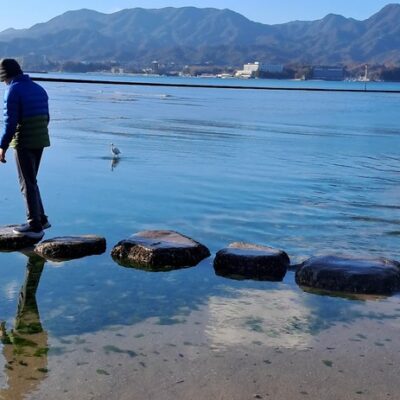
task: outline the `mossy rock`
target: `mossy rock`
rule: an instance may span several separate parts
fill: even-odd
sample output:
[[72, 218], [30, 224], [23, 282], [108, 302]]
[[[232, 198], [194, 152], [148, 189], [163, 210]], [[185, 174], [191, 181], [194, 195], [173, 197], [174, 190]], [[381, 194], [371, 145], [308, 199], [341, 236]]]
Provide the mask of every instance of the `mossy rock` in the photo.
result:
[[314, 257], [304, 262], [300, 268], [296, 271], [296, 280], [297, 284], [303, 287], [324, 290], [334, 292], [377, 295], [388, 295], [400, 290], [400, 263], [395, 261], [382, 258], [378, 259], [370, 259], [336, 256], [332, 256]]
[[177, 232], [161, 230], [145, 231], [136, 234], [125, 240], [120, 241], [113, 249], [111, 253], [114, 260], [122, 266], [148, 270], [156, 272], [161, 271], [165, 271], [196, 266], [202, 260], [210, 256], [208, 248], [192, 239]]
[[35, 252], [44, 258], [53, 261], [63, 261], [75, 259], [93, 255], [98, 255], [104, 253], [106, 249], [106, 240], [102, 237], [94, 235], [82, 235], [80, 236], [70, 236], [53, 238], [42, 242], [35, 246]]
[[0, 227], [0, 251], [15, 251], [24, 249], [32, 246], [39, 242], [43, 238], [44, 234], [40, 239], [34, 239], [29, 237], [25, 235], [24, 236], [18, 235], [13, 232], [13, 228], [19, 225], [10, 225], [6, 226]]

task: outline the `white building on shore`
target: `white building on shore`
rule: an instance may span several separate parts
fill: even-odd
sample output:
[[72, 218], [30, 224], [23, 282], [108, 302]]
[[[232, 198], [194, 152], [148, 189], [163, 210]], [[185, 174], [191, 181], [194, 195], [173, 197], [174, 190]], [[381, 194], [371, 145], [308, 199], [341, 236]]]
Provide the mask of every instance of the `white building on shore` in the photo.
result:
[[279, 73], [283, 72], [283, 65], [265, 64], [258, 62], [248, 63], [244, 65], [242, 70], [238, 70], [235, 74], [235, 77], [247, 79], [258, 77], [262, 72]]
[[258, 76], [262, 66], [260, 62], [256, 62], [252, 63], [248, 63], [243, 66], [243, 70], [239, 70], [236, 72], [235, 77], [248, 79], [251, 78]]

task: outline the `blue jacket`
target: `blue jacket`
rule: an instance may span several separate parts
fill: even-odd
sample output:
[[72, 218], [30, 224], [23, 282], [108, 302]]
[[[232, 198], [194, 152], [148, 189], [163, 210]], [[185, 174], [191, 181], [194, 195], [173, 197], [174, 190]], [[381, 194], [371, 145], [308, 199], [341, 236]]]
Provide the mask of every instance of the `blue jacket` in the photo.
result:
[[17, 148], [42, 148], [50, 145], [48, 130], [49, 117], [48, 96], [45, 90], [39, 85], [32, 81], [28, 75], [22, 74], [15, 77], [9, 84], [4, 95], [4, 128], [2, 137], [0, 141], [0, 148], [5, 150], [10, 146]]

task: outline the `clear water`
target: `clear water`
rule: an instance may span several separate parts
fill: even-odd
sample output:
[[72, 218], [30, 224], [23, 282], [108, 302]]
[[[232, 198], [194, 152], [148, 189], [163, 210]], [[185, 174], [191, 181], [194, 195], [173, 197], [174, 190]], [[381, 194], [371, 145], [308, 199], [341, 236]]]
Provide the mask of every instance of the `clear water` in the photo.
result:
[[[215, 276], [211, 257], [195, 268], [165, 273], [151, 273], [118, 267], [108, 254], [115, 243], [135, 232], [146, 229], [172, 229], [190, 236], [208, 246], [213, 254], [234, 240], [274, 246], [286, 250], [294, 263], [314, 255], [332, 253], [400, 259], [399, 239], [400, 235], [400, 171], [398, 111], [400, 107], [400, 94], [347, 93], [266, 92], [44, 83], [51, 99], [51, 127], [52, 147], [45, 152], [40, 174], [40, 185], [47, 212], [53, 225], [46, 237], [76, 234], [99, 234], [108, 238], [107, 254], [59, 264], [45, 263], [36, 297], [39, 317], [50, 349], [45, 364], [60, 363], [60, 342], [69, 344], [69, 351], [83, 352], [78, 343], [66, 338], [92, 334], [101, 336], [112, 329], [132, 327], [151, 321], [162, 334], [172, 325], [179, 325], [179, 330], [190, 333], [194, 326], [188, 322], [193, 313], [214, 309], [233, 316], [222, 321], [224, 335], [216, 335], [211, 321], [207, 328], [207, 337], [215, 337], [211, 349], [238, 348], [244, 343], [232, 341], [228, 332], [235, 329], [235, 318], [244, 318], [247, 334], [260, 333], [256, 341], [267, 347], [279, 345], [270, 338], [298, 338], [290, 347], [300, 346], [304, 337], [316, 337], [332, 327], [367, 320], [395, 324], [400, 321], [399, 298], [352, 300], [305, 293], [295, 285], [293, 272], [289, 272], [283, 283], [234, 281]], [[0, 257], [0, 320], [6, 321], [8, 329], [14, 327], [20, 288], [25, 280], [27, 257], [20, 253], [2, 253]], [[7, 164], [1, 168], [0, 222], [4, 224], [23, 222], [24, 210], [10, 150]], [[10, 378], [5, 355], [0, 363], [0, 387], [6, 388]], [[123, 152], [120, 161], [114, 166], [110, 154], [110, 143], [114, 143]], [[43, 371], [39, 384], [56, 379], [57, 367]], [[111, 372], [89, 363], [87, 368], [100, 378]], [[280, 311], [287, 316], [271, 325], [268, 317]], [[21, 389], [25, 396], [34, 396], [38, 386]], [[135, 351], [136, 342], [133, 338], [131, 351]], [[48, 398], [65, 398], [54, 394]]]

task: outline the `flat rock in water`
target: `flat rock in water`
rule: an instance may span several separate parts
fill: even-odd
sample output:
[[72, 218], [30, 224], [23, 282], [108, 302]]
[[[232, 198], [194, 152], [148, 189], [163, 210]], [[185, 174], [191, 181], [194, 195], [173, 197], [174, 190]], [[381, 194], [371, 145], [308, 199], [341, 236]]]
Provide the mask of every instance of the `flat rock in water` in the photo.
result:
[[0, 227], [0, 251], [11, 251], [20, 250], [34, 245], [42, 239], [44, 235], [39, 239], [32, 239], [27, 236], [23, 236], [17, 235], [13, 232], [13, 228], [18, 225], [12, 225]]
[[390, 294], [396, 291], [400, 290], [400, 264], [396, 261], [384, 259], [362, 259], [333, 256], [325, 256], [323, 257], [315, 257], [305, 261], [296, 273], [296, 281], [298, 285], [311, 288], [344, 293], [367, 294], [373, 294], [377, 295]]
[[284, 251], [265, 246], [243, 243], [232, 243], [228, 247], [217, 252], [214, 262], [214, 268], [217, 275], [237, 279], [249, 279], [271, 281], [282, 281], [290, 264], [290, 260], [288, 256]]
[[210, 256], [208, 248], [190, 238], [173, 231], [156, 230], [154, 231], [144, 231], [136, 234], [125, 240], [119, 242], [113, 249], [111, 253], [113, 259], [123, 266], [144, 269], [151, 271], [166, 271], [194, 266], [204, 259]]
[[74, 236], [58, 237], [44, 241], [41, 243], [35, 246], [35, 252], [48, 260], [60, 261], [70, 260], [92, 255], [96, 255], [104, 253], [106, 249], [106, 242], [105, 238], [93, 235], [84, 235], [80, 236]]

